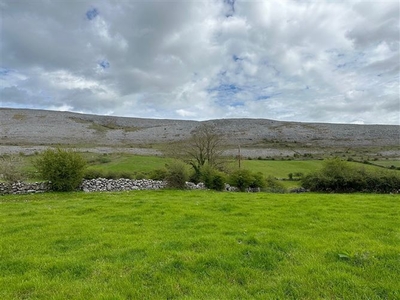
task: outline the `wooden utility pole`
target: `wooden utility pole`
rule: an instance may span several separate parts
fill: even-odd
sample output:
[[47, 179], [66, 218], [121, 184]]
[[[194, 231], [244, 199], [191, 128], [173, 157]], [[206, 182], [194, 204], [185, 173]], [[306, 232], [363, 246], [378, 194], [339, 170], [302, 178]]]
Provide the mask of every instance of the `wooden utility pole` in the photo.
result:
[[239, 144], [238, 151], [238, 164], [240, 170], [241, 167], [241, 149]]

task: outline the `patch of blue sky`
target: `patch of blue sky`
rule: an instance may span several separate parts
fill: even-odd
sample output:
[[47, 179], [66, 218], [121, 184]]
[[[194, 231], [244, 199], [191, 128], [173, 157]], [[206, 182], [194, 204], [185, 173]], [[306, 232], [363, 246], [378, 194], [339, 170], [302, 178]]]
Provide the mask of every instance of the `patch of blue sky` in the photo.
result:
[[208, 92], [211, 93], [217, 92], [219, 94], [233, 95], [238, 93], [242, 91], [242, 88], [239, 87], [234, 84], [220, 84], [219, 86], [212, 88], [208, 89]]
[[367, 59], [365, 53], [361, 52], [348, 51], [348, 52], [337, 50], [339, 49], [333, 49], [329, 51], [325, 51], [330, 55], [331, 64], [333, 65], [334, 69], [338, 71], [349, 70], [355, 70], [360, 68], [366, 65], [367, 63]]
[[243, 58], [238, 57], [237, 55], [233, 55], [232, 58], [235, 62], [239, 61], [243, 61]]
[[92, 8], [90, 9], [86, 12], [86, 16], [88, 20], [92, 20], [96, 18], [99, 14], [99, 12], [96, 8]]
[[244, 106], [244, 102], [240, 101], [236, 101], [232, 103], [230, 103], [231, 108], [232, 107], [240, 107]]
[[9, 74], [10, 73], [10, 69], [2, 67], [0, 67], [0, 74], [1, 76], [5, 76]]
[[106, 60], [105, 59], [103, 60], [98, 63], [101, 68], [104, 69], [110, 68], [110, 63]]

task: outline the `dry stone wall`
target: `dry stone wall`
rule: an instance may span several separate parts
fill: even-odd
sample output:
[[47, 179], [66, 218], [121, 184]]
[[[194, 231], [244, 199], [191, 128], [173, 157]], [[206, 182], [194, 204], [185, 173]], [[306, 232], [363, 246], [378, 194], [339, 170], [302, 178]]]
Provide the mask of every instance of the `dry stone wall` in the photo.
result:
[[[117, 191], [146, 190], [157, 190], [165, 188], [168, 184], [164, 181], [160, 181], [143, 179], [141, 180], [119, 179], [113, 180], [115, 179], [96, 178], [98, 179], [84, 180], [79, 188], [79, 190], [86, 192], [94, 192]], [[23, 182], [16, 182], [14, 183], [0, 183], [0, 195], [9, 194], [27, 194], [49, 192], [51, 189], [51, 182], [45, 182], [27, 183]], [[196, 184], [188, 182], [186, 184], [187, 189], [206, 189], [203, 183]]]
[[87, 180], [83, 181], [80, 189], [86, 192], [111, 191], [118, 191], [141, 190], [156, 190], [161, 189], [166, 187], [166, 183], [164, 181], [148, 180], [144, 179], [140, 180], [120, 179], [113, 180], [113, 179], [98, 178], [98, 179]]
[[47, 192], [51, 190], [51, 186], [50, 182], [40, 182], [30, 183], [20, 182], [16, 182], [14, 183], [0, 183], [0, 195], [9, 194], [23, 194], [40, 193]]

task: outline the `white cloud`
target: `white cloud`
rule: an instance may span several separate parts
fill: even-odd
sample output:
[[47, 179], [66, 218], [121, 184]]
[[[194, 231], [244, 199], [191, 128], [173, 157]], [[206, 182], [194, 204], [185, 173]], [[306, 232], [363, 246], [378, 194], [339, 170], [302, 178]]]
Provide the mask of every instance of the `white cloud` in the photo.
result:
[[231, 117], [251, 117], [301, 121], [382, 123], [399, 124], [400, 105], [399, 86], [400, 59], [399, 22], [399, 3], [395, 1], [310, 2], [296, 1], [235, 1], [230, 4], [224, 0], [208, 1], [74, 1], [17, 1], [2, 2], [0, 77], [0, 102], [2, 106], [60, 109], [91, 113], [144, 117], [205, 119]]

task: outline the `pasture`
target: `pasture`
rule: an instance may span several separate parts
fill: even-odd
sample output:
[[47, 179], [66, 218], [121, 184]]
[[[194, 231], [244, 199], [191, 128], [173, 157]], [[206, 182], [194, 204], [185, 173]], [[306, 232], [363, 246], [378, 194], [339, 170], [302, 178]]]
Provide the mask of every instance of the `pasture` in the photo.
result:
[[38, 195], [0, 196], [0, 299], [400, 299], [400, 294], [400, 199], [400, 195], [312, 194], [221, 193], [206, 191], [179, 191], [164, 190], [117, 193], [51, 193]]

